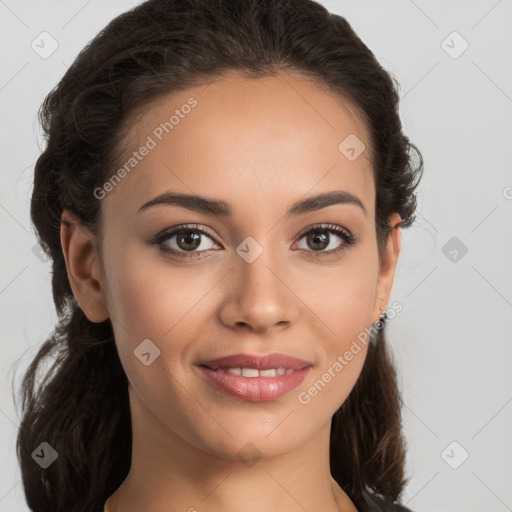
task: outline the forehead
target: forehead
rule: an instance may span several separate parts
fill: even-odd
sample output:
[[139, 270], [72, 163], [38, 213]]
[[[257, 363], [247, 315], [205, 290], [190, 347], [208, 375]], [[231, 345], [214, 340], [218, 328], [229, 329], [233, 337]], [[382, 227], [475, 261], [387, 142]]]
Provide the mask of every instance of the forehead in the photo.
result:
[[[255, 198], [266, 202], [268, 214], [276, 204], [275, 213], [279, 215], [278, 208], [305, 196], [332, 190], [345, 190], [358, 195], [371, 214], [374, 193], [371, 163], [369, 154], [370, 143], [361, 112], [352, 104], [322, 84], [313, 82], [298, 74], [280, 73], [275, 76], [254, 79], [242, 77], [235, 73], [227, 73], [214, 81], [162, 96], [135, 112], [131, 117], [123, 159], [118, 165], [126, 170], [123, 178], [108, 195], [106, 203], [125, 215], [133, 216], [142, 203], [168, 190], [209, 196], [229, 201], [235, 210], [251, 207]], [[367, 147], [356, 159], [347, 158], [345, 141], [358, 140]]]

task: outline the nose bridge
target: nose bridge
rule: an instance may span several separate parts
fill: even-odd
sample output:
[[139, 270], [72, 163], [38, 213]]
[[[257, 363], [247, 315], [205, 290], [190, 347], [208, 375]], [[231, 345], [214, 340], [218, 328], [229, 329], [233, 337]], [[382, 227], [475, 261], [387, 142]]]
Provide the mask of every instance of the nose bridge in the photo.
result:
[[254, 329], [260, 330], [291, 320], [293, 295], [286, 285], [286, 276], [281, 276], [283, 265], [278, 264], [279, 259], [275, 248], [268, 247], [255, 241], [245, 239], [237, 248], [237, 256], [239, 260], [234, 264], [232, 278], [233, 294], [225, 311], [224, 320], [232, 325], [242, 323], [250, 325]]
[[274, 272], [271, 269], [276, 266], [272, 264], [273, 257], [270, 250], [266, 250], [254, 261], [250, 263], [244, 261], [239, 262], [240, 284], [240, 291], [242, 296], [249, 299], [255, 296], [267, 297], [268, 299], [275, 298], [276, 295], [280, 295], [280, 290], [276, 289], [283, 286], [276, 277]]

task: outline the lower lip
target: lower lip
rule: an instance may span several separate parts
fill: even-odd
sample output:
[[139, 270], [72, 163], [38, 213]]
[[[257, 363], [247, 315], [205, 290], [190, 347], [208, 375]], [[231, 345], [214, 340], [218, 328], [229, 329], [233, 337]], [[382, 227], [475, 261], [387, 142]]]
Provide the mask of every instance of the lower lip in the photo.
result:
[[255, 402], [269, 401], [278, 399], [301, 384], [311, 367], [307, 367], [301, 370], [297, 370], [287, 375], [272, 377], [245, 377], [223, 372], [213, 370], [203, 366], [199, 366], [200, 373], [204, 376], [209, 383], [229, 395], [244, 400]]

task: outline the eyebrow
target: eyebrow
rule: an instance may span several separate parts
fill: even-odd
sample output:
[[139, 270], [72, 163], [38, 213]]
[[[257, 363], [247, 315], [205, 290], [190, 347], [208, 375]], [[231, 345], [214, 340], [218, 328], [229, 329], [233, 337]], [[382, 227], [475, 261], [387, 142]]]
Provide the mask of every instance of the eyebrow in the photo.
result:
[[[229, 203], [221, 200], [216, 200], [201, 196], [182, 193], [176, 193], [168, 191], [159, 195], [142, 205], [139, 209], [137, 213], [158, 205], [169, 205], [180, 206], [193, 211], [201, 213], [210, 214], [220, 217], [230, 217], [232, 214], [232, 209]], [[318, 210], [336, 204], [351, 204], [360, 208], [366, 216], [366, 210], [361, 200], [353, 194], [346, 191], [333, 191], [331, 192], [318, 194], [297, 202], [292, 205], [286, 213], [285, 217], [295, 216]]]

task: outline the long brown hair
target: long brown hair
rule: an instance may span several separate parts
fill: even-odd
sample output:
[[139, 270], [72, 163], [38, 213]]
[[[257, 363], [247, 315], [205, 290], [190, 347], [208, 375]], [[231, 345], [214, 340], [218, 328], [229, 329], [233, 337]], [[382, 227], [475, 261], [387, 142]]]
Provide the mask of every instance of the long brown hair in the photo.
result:
[[[131, 429], [127, 379], [117, 353], [110, 320], [92, 324], [79, 307], [70, 287], [60, 240], [61, 213], [66, 208], [95, 233], [99, 228], [100, 202], [92, 192], [112, 175], [124, 147], [128, 115], [157, 97], [213, 77], [229, 69], [253, 78], [269, 76], [280, 70], [294, 70], [325, 84], [360, 108], [369, 129], [376, 196], [376, 231], [380, 258], [392, 229], [387, 222], [392, 213], [399, 212], [404, 229], [412, 224], [416, 207], [415, 191], [424, 168], [421, 154], [403, 133], [398, 111], [398, 83], [381, 65], [343, 17], [332, 14], [313, 0], [149, 0], [114, 19], [84, 48], [42, 105], [38, 115], [45, 134], [45, 149], [36, 161], [31, 214], [41, 245], [52, 262], [52, 288], [59, 321], [26, 371], [20, 391], [23, 413], [16, 444], [27, 504], [33, 512], [88, 512], [100, 509], [129, 473], [131, 458]], [[331, 474], [360, 510], [372, 510], [378, 493], [389, 500], [397, 500], [405, 486], [404, 473], [405, 446], [401, 425], [401, 403], [394, 366], [386, 347], [385, 328], [378, 331], [376, 345], [370, 345], [361, 375], [348, 398], [332, 418], [330, 454]], [[58, 453], [58, 459], [45, 470], [33, 461], [32, 452], [45, 441]], [[54, 360], [39, 383], [36, 378], [49, 357]]]

